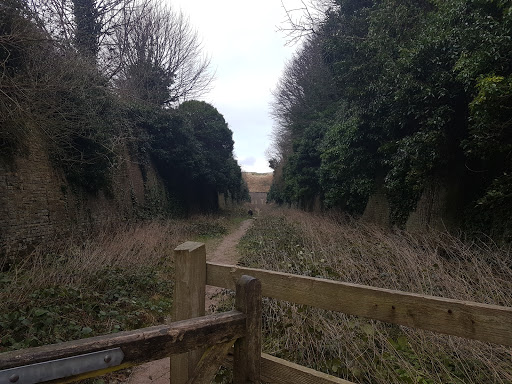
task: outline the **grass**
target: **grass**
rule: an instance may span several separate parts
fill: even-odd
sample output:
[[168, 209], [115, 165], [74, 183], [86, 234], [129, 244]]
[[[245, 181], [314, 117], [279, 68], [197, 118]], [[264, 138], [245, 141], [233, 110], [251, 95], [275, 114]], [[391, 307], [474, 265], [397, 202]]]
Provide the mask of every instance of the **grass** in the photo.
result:
[[[0, 316], [0, 352], [164, 323], [172, 308], [173, 273], [172, 250], [184, 240], [204, 241], [213, 244], [246, 216], [245, 209], [239, 211], [226, 216], [198, 216], [185, 221], [158, 221], [127, 225], [110, 225], [92, 235], [81, 235], [37, 249], [18, 263], [0, 268], [0, 295], [4, 310]], [[510, 250], [492, 244], [466, 242], [444, 233], [413, 235], [399, 231], [388, 232], [338, 216], [327, 217], [289, 210], [283, 211], [264, 210], [241, 242], [242, 263], [250, 266], [406, 291], [508, 306], [512, 306], [512, 270]], [[332, 312], [265, 299], [265, 352], [359, 383], [512, 383], [511, 350], [501, 347], [387, 324]]]
[[246, 172], [242, 173], [243, 178], [247, 184], [249, 191], [256, 192], [268, 192], [272, 183], [273, 177], [273, 173], [264, 173]]
[[146, 222], [137, 224], [117, 224], [106, 226], [93, 234], [78, 234], [62, 241], [54, 241], [42, 245], [16, 263], [0, 267], [0, 298], [3, 308], [0, 318], [0, 352], [132, 329], [163, 323], [171, 314], [174, 272], [172, 257], [173, 249], [183, 241], [213, 239], [226, 233], [234, 218], [217, 216], [197, 216], [187, 220]]
[[[311, 276], [316, 276], [372, 286], [499, 305], [512, 306], [512, 262], [510, 250], [491, 244], [467, 242], [445, 233], [434, 232], [416, 235], [400, 231], [386, 231], [339, 216], [321, 216], [290, 210], [265, 213], [259, 218], [241, 241], [242, 265]], [[512, 383], [511, 350], [503, 347], [383, 323], [269, 299], [265, 299], [264, 334], [264, 348], [266, 352], [359, 383]]]

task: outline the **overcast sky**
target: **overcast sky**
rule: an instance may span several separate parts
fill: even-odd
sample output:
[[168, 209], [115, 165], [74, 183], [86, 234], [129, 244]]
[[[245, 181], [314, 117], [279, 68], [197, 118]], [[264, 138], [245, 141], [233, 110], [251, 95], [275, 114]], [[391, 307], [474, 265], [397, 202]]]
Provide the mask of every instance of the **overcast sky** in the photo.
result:
[[[269, 104], [272, 98], [271, 92], [275, 87], [287, 61], [295, 50], [297, 46], [285, 46], [286, 39], [283, 33], [276, 30], [287, 17], [280, 0], [262, 0], [254, 1], [232, 0], [165, 0], [176, 8], [181, 8], [197, 31], [203, 42], [205, 52], [211, 56], [215, 79], [212, 91], [202, 99], [215, 106], [224, 117], [233, 133], [235, 144], [235, 156], [244, 171], [259, 172], [270, 172], [265, 152], [270, 145], [270, 136], [273, 122], [270, 116]], [[301, 4], [300, 0], [282, 0], [287, 9], [297, 8]]]

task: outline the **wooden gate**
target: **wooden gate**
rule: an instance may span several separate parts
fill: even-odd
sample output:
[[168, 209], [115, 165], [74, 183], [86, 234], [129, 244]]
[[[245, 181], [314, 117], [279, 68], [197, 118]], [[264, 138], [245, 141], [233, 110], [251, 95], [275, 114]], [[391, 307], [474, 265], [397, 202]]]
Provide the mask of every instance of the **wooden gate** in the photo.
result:
[[[93, 354], [107, 367], [73, 374], [71, 379], [95, 376], [171, 355], [171, 384], [209, 383], [231, 346], [235, 344], [234, 367], [234, 384], [263, 382], [289, 384], [352, 384], [347, 381], [265, 354], [261, 354], [261, 295], [287, 301], [425, 330], [512, 347], [512, 308], [430, 296], [276, 272], [206, 262], [205, 244], [188, 242], [175, 249], [174, 319], [174, 323], [126, 332], [0, 354], [0, 383], [33, 383], [42, 381], [21, 381], [24, 368], [39, 364], [55, 364], [64, 359], [82, 358], [88, 354]], [[235, 311], [205, 317], [205, 284], [236, 290]], [[113, 349], [120, 349], [123, 355], [120, 363], [118, 353]]]
[[[9, 352], [0, 354], [0, 383], [16, 383], [20, 384], [35, 383], [53, 380], [60, 383], [98, 376], [111, 372], [169, 356], [174, 357], [173, 364], [186, 359], [182, 366], [175, 368], [173, 383], [209, 383], [226, 357], [228, 350], [234, 345], [236, 350], [234, 361], [234, 383], [241, 384], [259, 382], [261, 343], [261, 285], [259, 281], [249, 276], [242, 276], [236, 284], [236, 309], [225, 313], [189, 318], [166, 325], [157, 326], [39, 347]], [[192, 297], [188, 304], [182, 303], [178, 307], [182, 309], [194, 302]], [[185, 282], [192, 281], [186, 276], [181, 276]], [[193, 253], [193, 243], [189, 250]]]

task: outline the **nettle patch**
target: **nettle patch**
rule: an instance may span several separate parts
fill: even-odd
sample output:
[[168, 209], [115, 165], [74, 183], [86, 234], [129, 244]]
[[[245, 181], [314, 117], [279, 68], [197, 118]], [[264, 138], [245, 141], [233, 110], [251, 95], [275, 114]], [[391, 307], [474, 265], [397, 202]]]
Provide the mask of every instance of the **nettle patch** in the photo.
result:
[[[90, 276], [86, 284], [78, 288], [67, 285], [57, 285], [37, 289], [27, 295], [22, 301], [8, 303], [0, 317], [0, 351], [18, 349], [36, 346], [143, 327], [163, 322], [165, 317], [171, 312], [172, 280], [160, 277], [156, 269], [142, 267], [140, 271], [127, 273], [121, 269], [104, 269]], [[12, 282], [7, 274], [2, 274], [1, 284], [5, 287]]]

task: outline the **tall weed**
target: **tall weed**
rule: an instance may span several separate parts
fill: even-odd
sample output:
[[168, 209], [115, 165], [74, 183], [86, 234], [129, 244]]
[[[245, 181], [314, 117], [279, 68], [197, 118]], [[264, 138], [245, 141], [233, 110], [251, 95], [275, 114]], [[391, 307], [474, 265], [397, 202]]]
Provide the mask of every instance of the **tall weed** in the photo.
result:
[[[491, 244], [467, 242], [445, 233], [433, 232], [416, 235], [397, 230], [387, 231], [340, 216], [314, 215], [292, 210], [270, 212], [260, 218], [242, 240], [240, 248], [243, 254], [242, 265], [267, 269], [423, 294], [508, 306], [512, 306], [512, 273], [510, 251]], [[407, 328], [328, 311], [266, 299], [264, 324], [265, 348], [268, 352], [358, 383], [512, 383], [511, 350], [504, 347]]]
[[14, 258], [21, 261], [13, 265], [4, 265], [0, 274], [0, 300], [4, 306], [0, 317], [0, 351], [23, 348], [152, 325], [164, 322], [171, 312], [174, 271], [172, 257], [173, 249], [183, 241], [218, 235], [226, 230], [228, 220], [220, 217], [210, 216], [197, 216], [188, 220], [164, 221], [125, 224], [113, 223], [94, 233], [74, 235], [67, 239], [42, 244], [29, 255], [23, 258]]

